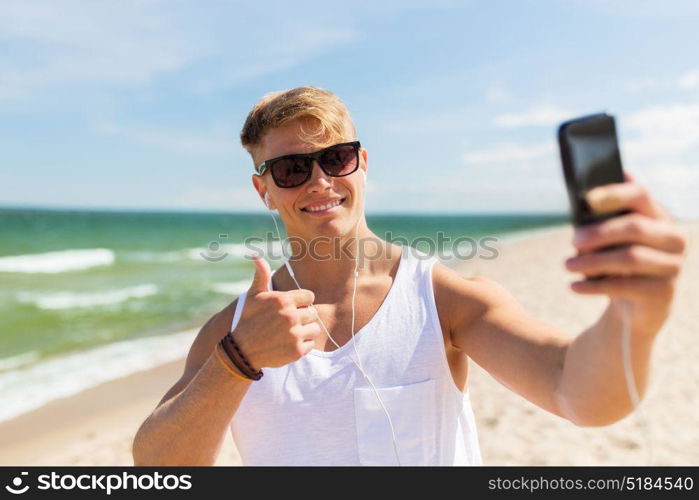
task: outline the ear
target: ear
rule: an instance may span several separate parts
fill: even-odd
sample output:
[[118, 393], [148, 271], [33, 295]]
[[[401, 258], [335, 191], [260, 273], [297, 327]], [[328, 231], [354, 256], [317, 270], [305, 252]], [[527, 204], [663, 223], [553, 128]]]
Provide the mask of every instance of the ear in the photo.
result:
[[[363, 183], [366, 188], [367, 183], [368, 169], [368, 154], [366, 148], [360, 148], [360, 169], [364, 175], [363, 176]], [[362, 163], [364, 164], [364, 168], [362, 170]]]
[[269, 196], [268, 192], [265, 192], [264, 199], [265, 204], [268, 210], [273, 211], [271, 210], [276, 210], [276, 208], [277, 207], [273, 206], [273, 203]]
[[252, 178], [253, 185], [261, 199], [262, 199], [263, 203], [269, 210], [275, 209], [269, 206], [271, 205], [271, 200], [269, 200], [267, 189], [264, 181], [257, 175], [253, 175]]

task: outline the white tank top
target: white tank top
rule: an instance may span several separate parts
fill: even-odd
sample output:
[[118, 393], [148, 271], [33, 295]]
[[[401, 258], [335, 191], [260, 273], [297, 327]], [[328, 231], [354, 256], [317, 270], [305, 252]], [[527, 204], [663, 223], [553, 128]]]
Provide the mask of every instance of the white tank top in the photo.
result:
[[[395, 432], [401, 465], [478, 465], [482, 463], [474, 418], [467, 391], [462, 394], [453, 381], [448, 363], [432, 285], [432, 266], [437, 260], [412, 247], [404, 246], [396, 276], [387, 296], [370, 322], [355, 334], [355, 342], [365, 371], [373, 381], [391, 417]], [[244, 465], [396, 465], [393, 443], [387, 419], [374, 393], [350, 358], [355, 355], [350, 341], [334, 351], [328, 352], [313, 350], [297, 361], [278, 368], [265, 368], [263, 379], [251, 384], [230, 424], [234, 440]], [[245, 302], [245, 293], [239, 297], [231, 328], [236, 326]]]

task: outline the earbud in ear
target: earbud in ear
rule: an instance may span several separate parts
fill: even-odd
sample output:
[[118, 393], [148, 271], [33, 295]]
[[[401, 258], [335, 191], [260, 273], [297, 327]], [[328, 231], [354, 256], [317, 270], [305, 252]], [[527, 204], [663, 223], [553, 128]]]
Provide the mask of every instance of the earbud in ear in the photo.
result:
[[358, 170], [361, 172], [363, 179], [363, 184], [366, 188], [367, 180], [367, 176], [363, 169]]
[[264, 198], [264, 202], [266, 206], [269, 210], [271, 210], [270, 206], [269, 197], [268, 193], [265, 193]]

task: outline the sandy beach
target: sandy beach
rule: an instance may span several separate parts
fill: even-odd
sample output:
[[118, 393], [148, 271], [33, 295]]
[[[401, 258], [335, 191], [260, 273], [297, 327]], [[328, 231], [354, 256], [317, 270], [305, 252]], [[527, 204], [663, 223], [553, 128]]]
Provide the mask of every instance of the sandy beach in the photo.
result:
[[[699, 465], [699, 409], [695, 395], [699, 375], [699, 367], [695, 361], [699, 351], [697, 340], [699, 313], [697, 306], [699, 269], [699, 223], [686, 223], [682, 225], [689, 232], [689, 249], [683, 272], [680, 277], [672, 314], [657, 337], [653, 355], [653, 372], [641, 409], [644, 420], [632, 415], [610, 426], [599, 428], [581, 428], [542, 410], [508, 390], [473, 363], [470, 377], [471, 399], [478, 426], [484, 464], [494, 465], [649, 465], [643, 420], [647, 423], [653, 465]], [[569, 284], [579, 276], [564, 269], [564, 260], [576, 253], [571, 243], [573, 230], [567, 227], [504, 245], [497, 259], [474, 261], [461, 267], [463, 276], [486, 276], [501, 283], [536, 317], [576, 336], [598, 319], [609, 300], [602, 296], [582, 296], [569, 291]]]
[[[0, 465], [132, 465], [131, 446], [135, 432], [163, 395], [182, 373], [184, 359], [109, 382], [69, 397], [56, 400], [36, 410], [0, 424]], [[636, 414], [606, 428], [579, 428], [534, 406], [506, 389], [475, 364], [471, 363], [470, 387], [472, 403], [476, 417], [484, 463], [489, 465], [647, 465], [648, 445]], [[699, 281], [699, 223], [683, 223], [690, 236], [690, 246], [671, 318], [660, 333], [654, 351], [654, 368], [648, 392], [642, 406], [647, 426], [654, 465], [699, 465], [699, 404], [695, 392], [699, 378], [699, 344], [697, 340]], [[607, 303], [607, 298], [576, 295], [568, 289], [575, 276], [564, 269], [563, 261], [574, 253], [571, 243], [572, 229], [565, 227], [539, 232], [533, 236], [505, 241], [497, 246], [499, 255], [496, 259], [469, 261], [460, 265], [459, 270], [465, 276], [487, 276], [503, 284], [536, 317], [574, 335], [579, 334], [599, 317]], [[239, 465], [240, 460], [229, 433], [216, 465]]]

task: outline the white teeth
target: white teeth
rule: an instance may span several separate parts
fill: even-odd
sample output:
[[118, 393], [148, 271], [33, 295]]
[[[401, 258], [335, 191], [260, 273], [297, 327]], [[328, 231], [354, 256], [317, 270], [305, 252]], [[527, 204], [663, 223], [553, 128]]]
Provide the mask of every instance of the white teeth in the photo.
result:
[[305, 210], [312, 212], [321, 211], [336, 206], [340, 204], [341, 200], [337, 200], [328, 204], [313, 208], [308, 208]]

